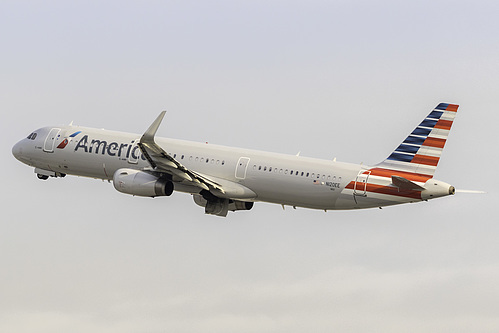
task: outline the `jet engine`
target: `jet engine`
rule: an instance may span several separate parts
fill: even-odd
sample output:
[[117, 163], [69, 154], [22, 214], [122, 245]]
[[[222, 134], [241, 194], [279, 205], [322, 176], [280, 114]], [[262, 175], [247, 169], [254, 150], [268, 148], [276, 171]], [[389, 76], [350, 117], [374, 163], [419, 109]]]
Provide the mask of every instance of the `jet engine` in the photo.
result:
[[163, 175], [155, 173], [136, 170], [132, 169], [123, 168], [116, 171], [113, 176], [113, 183], [116, 190], [123, 193], [139, 196], [151, 197], [162, 196], [169, 196], [173, 193], [174, 187], [173, 183]]

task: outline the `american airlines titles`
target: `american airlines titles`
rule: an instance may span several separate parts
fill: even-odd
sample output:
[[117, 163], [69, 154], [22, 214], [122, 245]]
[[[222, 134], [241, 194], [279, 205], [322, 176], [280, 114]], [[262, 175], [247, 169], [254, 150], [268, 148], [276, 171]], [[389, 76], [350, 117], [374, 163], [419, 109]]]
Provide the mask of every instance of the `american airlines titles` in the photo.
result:
[[84, 135], [78, 142], [74, 150], [75, 152], [81, 149], [86, 153], [90, 153], [106, 155], [113, 157], [124, 158], [128, 159], [129, 158], [136, 159], [141, 158], [145, 161], [146, 159], [144, 155], [140, 153], [140, 149], [133, 141], [129, 144], [125, 143], [112, 142], [108, 143], [107, 141], [103, 140], [93, 139], [89, 142], [88, 135]]

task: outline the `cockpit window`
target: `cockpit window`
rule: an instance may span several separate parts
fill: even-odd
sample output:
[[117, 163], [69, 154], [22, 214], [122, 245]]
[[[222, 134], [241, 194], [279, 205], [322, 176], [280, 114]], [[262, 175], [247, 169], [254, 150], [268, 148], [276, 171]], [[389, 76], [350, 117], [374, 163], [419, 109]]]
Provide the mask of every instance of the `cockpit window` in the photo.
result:
[[37, 135], [37, 134], [38, 133], [34, 132], [32, 133], [27, 137], [28, 139], [35, 140], [35, 139]]

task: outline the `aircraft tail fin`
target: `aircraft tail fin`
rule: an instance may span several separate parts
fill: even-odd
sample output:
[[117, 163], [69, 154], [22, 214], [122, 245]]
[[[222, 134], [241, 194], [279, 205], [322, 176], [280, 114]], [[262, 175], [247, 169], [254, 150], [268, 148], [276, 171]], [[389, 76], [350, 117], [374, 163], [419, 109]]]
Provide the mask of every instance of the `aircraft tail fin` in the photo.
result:
[[458, 109], [458, 105], [445, 103], [439, 103], [430, 113], [416, 128], [392, 153], [386, 160], [375, 166], [380, 168], [400, 171], [419, 174], [432, 179], [449, 133]]

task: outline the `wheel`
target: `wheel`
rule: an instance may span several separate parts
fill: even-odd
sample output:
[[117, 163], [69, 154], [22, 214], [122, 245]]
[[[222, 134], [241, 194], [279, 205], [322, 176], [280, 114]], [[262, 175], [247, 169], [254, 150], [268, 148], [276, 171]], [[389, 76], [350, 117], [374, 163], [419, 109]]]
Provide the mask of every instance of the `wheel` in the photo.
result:
[[49, 177], [45, 175], [39, 174], [37, 174], [38, 179], [43, 180], [47, 180]]

